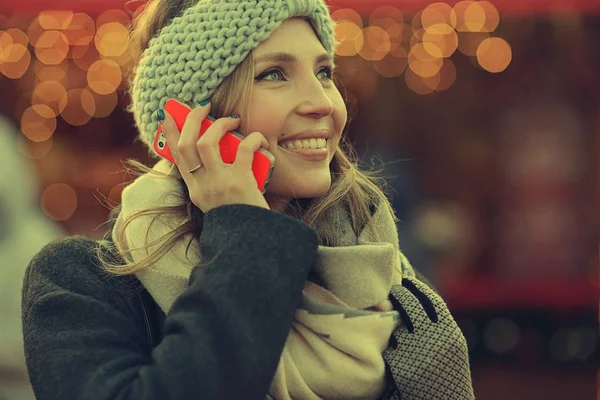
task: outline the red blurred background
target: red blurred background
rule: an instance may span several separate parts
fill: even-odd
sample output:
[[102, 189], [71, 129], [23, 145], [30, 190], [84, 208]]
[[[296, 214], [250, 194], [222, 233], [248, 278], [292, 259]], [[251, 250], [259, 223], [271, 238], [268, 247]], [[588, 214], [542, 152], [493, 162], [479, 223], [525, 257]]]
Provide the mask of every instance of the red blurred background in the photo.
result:
[[[588, 399], [597, 393], [598, 254], [596, 201], [599, 118], [600, 1], [550, 0], [447, 1], [439, 4], [423, 0], [386, 1], [332, 0], [333, 17], [340, 22], [336, 34], [341, 42], [338, 52], [339, 75], [353, 120], [347, 133], [368, 166], [385, 164], [384, 173], [390, 177], [390, 195], [400, 219], [400, 243], [410, 260], [438, 285], [469, 341], [477, 397], [481, 399]], [[39, 205], [45, 214], [67, 233], [101, 238], [109, 208], [103, 196], [116, 203], [128, 178], [121, 162], [131, 157], [150, 163], [147, 151], [134, 141], [136, 134], [132, 118], [123, 110], [128, 101], [123, 79], [131, 67], [127, 44], [127, 24], [142, 2], [61, 0], [52, 2], [52, 11], [42, 0], [25, 0], [0, 6], [0, 109], [17, 126], [19, 150], [35, 167], [39, 181]]]

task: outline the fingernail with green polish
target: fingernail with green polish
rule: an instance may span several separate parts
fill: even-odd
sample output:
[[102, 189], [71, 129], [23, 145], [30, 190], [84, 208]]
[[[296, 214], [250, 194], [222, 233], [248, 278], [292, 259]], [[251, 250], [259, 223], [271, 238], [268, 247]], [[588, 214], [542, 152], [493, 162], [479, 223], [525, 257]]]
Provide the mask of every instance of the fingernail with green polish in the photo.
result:
[[203, 107], [209, 104], [210, 100], [209, 99], [205, 99], [203, 100], [199, 103], [201, 107], [202, 105]]
[[162, 108], [157, 111], [157, 117], [159, 121], [163, 121], [165, 118], [165, 113], [163, 109]]

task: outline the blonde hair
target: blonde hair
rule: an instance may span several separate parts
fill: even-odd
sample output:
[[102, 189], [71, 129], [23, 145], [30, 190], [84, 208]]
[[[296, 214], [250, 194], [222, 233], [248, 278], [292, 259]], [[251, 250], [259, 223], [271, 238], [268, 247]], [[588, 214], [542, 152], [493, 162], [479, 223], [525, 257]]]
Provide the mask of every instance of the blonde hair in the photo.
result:
[[[380, 239], [372, 219], [372, 215], [375, 207], [382, 208], [394, 216], [392, 208], [382, 189], [384, 180], [376, 176], [378, 171], [373, 172], [361, 171], [358, 166], [356, 154], [352, 146], [342, 137], [330, 164], [332, 183], [327, 193], [320, 198], [295, 200], [285, 213], [302, 221], [315, 229], [322, 243], [332, 246], [338, 245], [336, 229], [328, 221], [328, 211], [336, 204], [343, 204], [349, 213], [354, 232], [358, 234], [365, 227], [370, 229], [375, 238]], [[171, 216], [185, 221], [181, 226], [157, 242], [149, 243], [142, 248], [147, 250], [152, 247], [157, 246], [154, 251], [142, 259], [123, 263], [99, 249], [97, 255], [105, 270], [112, 274], [123, 275], [133, 274], [152, 265], [188, 234], [193, 233], [197, 234], [201, 231], [203, 213], [190, 201], [187, 187], [180, 176], [166, 176], [159, 174], [165, 179], [176, 179], [181, 186], [184, 197], [182, 206], [165, 206], [138, 212], [126, 218], [121, 225], [115, 227], [116, 240], [120, 243], [125, 243], [125, 231], [128, 225], [138, 217], [152, 217], [153, 223], [158, 217]], [[137, 61], [151, 38], [174, 17], [196, 1], [194, 0], [150, 0], [143, 11], [134, 20], [131, 33], [134, 56]], [[247, 109], [254, 79], [254, 65], [251, 53], [215, 91], [211, 98], [211, 115], [216, 118], [231, 114], [240, 99], [243, 106], [242, 119], [247, 115]], [[127, 160], [136, 176], [146, 173], [158, 174], [150, 168], [134, 160]], [[138, 249], [122, 249], [124, 260], [131, 260], [130, 253]], [[131, 88], [133, 78], [129, 78], [129, 83]]]

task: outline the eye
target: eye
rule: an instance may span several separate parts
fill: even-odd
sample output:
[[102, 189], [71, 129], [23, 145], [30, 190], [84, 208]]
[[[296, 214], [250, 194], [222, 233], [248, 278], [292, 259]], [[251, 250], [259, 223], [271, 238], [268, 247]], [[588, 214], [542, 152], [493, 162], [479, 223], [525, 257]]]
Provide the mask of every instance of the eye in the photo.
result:
[[325, 66], [321, 68], [320, 68], [317, 75], [322, 75], [324, 72], [325, 74], [322, 79], [324, 79], [331, 80], [333, 77], [333, 68], [330, 66]]
[[[259, 75], [254, 79], [257, 80], [265, 80], [270, 81], [285, 80], [285, 76], [280, 68], [270, 68]], [[274, 77], [274, 79], [265, 79], [267, 78], [271, 78]]]

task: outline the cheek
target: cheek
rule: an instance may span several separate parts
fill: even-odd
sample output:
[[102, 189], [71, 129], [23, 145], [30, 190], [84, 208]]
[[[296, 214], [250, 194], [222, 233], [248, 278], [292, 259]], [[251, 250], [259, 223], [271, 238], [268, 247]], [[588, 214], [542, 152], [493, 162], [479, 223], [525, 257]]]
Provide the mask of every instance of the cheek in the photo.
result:
[[257, 105], [265, 102], [251, 101], [251, 104], [248, 109], [248, 113], [239, 130], [242, 133], [246, 135], [256, 131], [262, 133], [268, 141], [276, 140], [281, 129], [277, 122], [281, 119], [277, 116], [277, 110], [272, 107], [258, 106]]
[[336, 89], [336, 95], [332, 96], [331, 100], [333, 105], [333, 115], [335, 127], [335, 131], [338, 136], [342, 133], [347, 121], [347, 110], [346, 105], [339, 91]]

